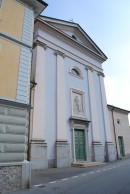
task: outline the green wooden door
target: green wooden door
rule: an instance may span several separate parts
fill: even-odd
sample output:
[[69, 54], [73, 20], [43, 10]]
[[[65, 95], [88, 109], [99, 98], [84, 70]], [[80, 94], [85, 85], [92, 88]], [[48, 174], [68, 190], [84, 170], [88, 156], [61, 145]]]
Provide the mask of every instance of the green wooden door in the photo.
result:
[[84, 130], [81, 130], [75, 129], [75, 150], [76, 160], [85, 160], [85, 141]]
[[120, 156], [123, 157], [124, 155], [124, 150], [123, 137], [118, 137], [119, 146], [120, 152]]

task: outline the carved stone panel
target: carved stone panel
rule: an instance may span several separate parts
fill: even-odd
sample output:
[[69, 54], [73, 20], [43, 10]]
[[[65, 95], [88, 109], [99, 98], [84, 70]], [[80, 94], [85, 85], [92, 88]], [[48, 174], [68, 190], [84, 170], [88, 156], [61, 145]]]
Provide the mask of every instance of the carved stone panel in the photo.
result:
[[72, 91], [71, 96], [72, 94], [71, 99], [72, 112], [72, 116], [86, 117], [85, 116], [85, 106], [84, 97], [84, 93], [81, 91], [77, 91], [79, 90], [72, 89]]

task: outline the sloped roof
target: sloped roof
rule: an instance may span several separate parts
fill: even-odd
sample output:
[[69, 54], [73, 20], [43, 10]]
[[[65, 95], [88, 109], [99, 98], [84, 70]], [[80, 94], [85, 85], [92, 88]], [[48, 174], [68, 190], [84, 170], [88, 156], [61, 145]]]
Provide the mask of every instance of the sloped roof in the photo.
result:
[[130, 111], [128, 110], [123, 109], [112, 105], [110, 105], [108, 103], [107, 107], [111, 110], [115, 110], [120, 112], [124, 112], [128, 114], [130, 113]]
[[67, 36], [73, 40], [78, 43], [95, 53], [101, 57], [105, 60], [108, 58], [106, 56], [101, 50], [90, 37], [81, 27], [79, 24], [72, 22], [61, 20], [54, 18], [42, 16], [39, 16], [42, 20], [43, 21], [50, 25], [54, 28], [61, 32], [63, 34]]

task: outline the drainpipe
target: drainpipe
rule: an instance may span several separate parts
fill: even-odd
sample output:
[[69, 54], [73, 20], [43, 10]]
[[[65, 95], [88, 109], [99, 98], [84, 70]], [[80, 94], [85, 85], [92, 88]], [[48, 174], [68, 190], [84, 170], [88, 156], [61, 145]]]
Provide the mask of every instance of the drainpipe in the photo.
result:
[[116, 139], [116, 132], [114, 118], [114, 113], [113, 115], [114, 106], [112, 109], [112, 117], [113, 123], [114, 133], [115, 143], [116, 147], [117, 159], [119, 158], [118, 155], [117, 140]]
[[[27, 156], [27, 160], [30, 161], [30, 147], [29, 142], [30, 144], [29, 140], [30, 142], [30, 113], [31, 109], [29, 112], [29, 125], [28, 130], [29, 128], [28, 135], [28, 145]], [[32, 86], [31, 88], [30, 86], [30, 106], [31, 104], [31, 95], [32, 89], [38, 84], [34, 82], [30, 82]], [[31, 108], [32, 110], [32, 105]]]

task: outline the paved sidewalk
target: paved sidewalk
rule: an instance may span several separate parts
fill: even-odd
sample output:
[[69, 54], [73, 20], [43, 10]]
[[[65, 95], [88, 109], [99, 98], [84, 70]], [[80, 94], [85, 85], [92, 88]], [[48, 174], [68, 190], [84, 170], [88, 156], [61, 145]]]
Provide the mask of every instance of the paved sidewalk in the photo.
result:
[[[110, 162], [106, 163], [99, 166], [89, 167], [82, 168], [78, 167], [74, 167], [60, 168], [55, 168], [40, 170], [33, 170], [32, 173], [31, 182], [31, 186], [32, 188], [19, 191], [7, 193], [10, 194], [31, 194], [35, 193], [40, 194], [37, 190], [38, 187], [34, 187], [37, 185], [41, 185], [41, 187], [42, 187], [48, 183], [51, 182], [56, 181], [62, 179], [68, 178], [74, 176], [81, 175], [79, 174], [90, 172], [88, 171], [93, 171], [95, 169], [99, 169], [104, 168], [104, 164], [107, 167], [113, 165], [118, 164], [123, 161], [121, 160], [116, 160], [118, 161]], [[125, 159], [124, 162], [127, 162], [130, 158], [129, 159]]]
[[[103, 163], [99, 166], [94, 166], [82, 168], [78, 167], [74, 167], [60, 168], [55, 168], [40, 170], [34, 170], [32, 171], [31, 182], [31, 186], [38, 185], [42, 184], [42, 185], [47, 183], [62, 179], [67, 178], [84, 173], [84, 172], [88, 172], [92, 170], [97, 168], [101, 168], [105, 166], [103, 165], [112, 165], [118, 163], [119, 163], [123, 160], [116, 160], [116, 161], [105, 163]], [[127, 158], [123, 161], [128, 160], [129, 160], [130, 158], [128, 159]]]
[[46, 183], [55, 181], [61, 179], [70, 177], [75, 175], [80, 174], [84, 172], [89, 171], [97, 167], [89, 167], [85, 168], [75, 167], [68, 167], [66, 168], [55, 168], [40, 170], [36, 170], [32, 171], [31, 186], [42, 184], [46, 184]]

